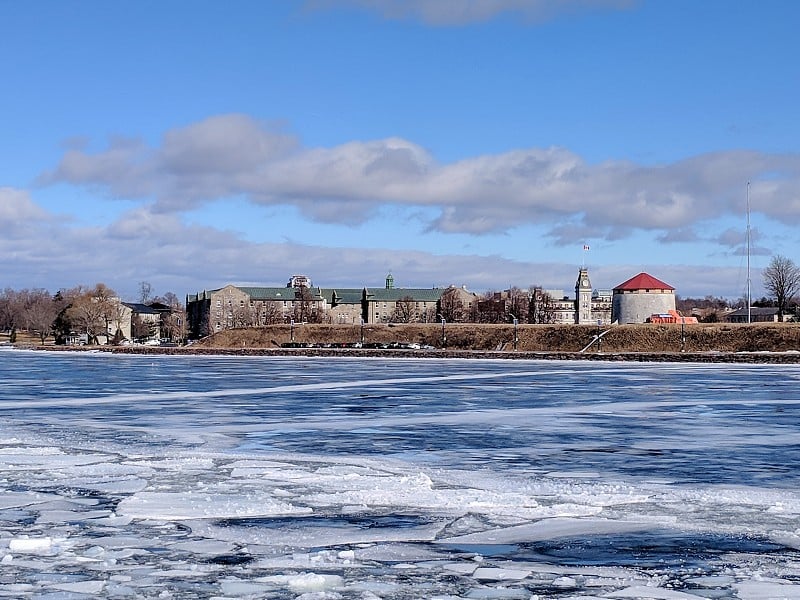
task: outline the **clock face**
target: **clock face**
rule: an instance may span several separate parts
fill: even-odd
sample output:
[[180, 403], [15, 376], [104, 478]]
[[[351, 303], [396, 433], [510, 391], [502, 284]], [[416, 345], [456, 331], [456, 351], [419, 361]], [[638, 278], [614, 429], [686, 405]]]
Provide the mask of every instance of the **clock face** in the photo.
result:
[[588, 286], [588, 281], [587, 279], [583, 279], [581, 283], [582, 286]]

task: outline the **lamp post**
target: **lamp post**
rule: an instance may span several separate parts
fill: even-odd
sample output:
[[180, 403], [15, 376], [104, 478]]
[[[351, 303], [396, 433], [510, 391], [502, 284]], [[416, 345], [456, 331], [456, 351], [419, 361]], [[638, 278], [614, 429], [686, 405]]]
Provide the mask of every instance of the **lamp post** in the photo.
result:
[[513, 349], [517, 351], [518, 339], [518, 328], [517, 330], [518, 322], [518, 318], [512, 314], [510, 316], [512, 317], [514, 329], [513, 344]]
[[681, 352], [685, 352], [685, 344], [686, 340], [685, 335], [685, 319], [682, 315], [681, 318]]
[[602, 321], [601, 319], [597, 319], [598, 332], [597, 339], [597, 352], [600, 353], [601, 351], [601, 333]]
[[364, 340], [364, 321], [363, 316], [360, 320], [360, 342], [363, 348]]
[[441, 320], [442, 329], [441, 336], [441, 344], [442, 348], [446, 348], [446, 340], [447, 342], [445, 328], [446, 322], [445, 318], [440, 314], [438, 315]]
[[290, 341], [293, 342], [294, 342], [294, 319], [290, 319]]

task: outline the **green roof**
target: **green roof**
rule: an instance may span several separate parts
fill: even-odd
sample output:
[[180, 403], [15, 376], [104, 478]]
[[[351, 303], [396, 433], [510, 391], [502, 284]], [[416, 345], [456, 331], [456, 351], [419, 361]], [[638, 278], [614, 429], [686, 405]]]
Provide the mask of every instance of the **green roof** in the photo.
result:
[[409, 297], [418, 302], [435, 302], [440, 300], [445, 290], [441, 288], [427, 288], [423, 289], [409, 288], [394, 288], [390, 289], [382, 288], [376, 288], [372, 289], [367, 289], [367, 301], [372, 302], [396, 302], [404, 298]]
[[[331, 306], [335, 304], [360, 304], [363, 296], [363, 289], [347, 288], [321, 288], [319, 291]], [[334, 297], [336, 298], [336, 302], [334, 303]]]
[[[251, 300], [294, 301], [297, 288], [277, 287], [260, 287], [238, 286], [233, 286], [250, 296]], [[314, 288], [311, 287], [312, 297], [316, 295]]]
[[[438, 302], [445, 290], [444, 288], [390, 288], [377, 287], [375, 288], [366, 288], [366, 297], [368, 302], [396, 302], [406, 297], [410, 297], [417, 302]], [[334, 295], [336, 298], [336, 304], [357, 304], [361, 302], [365, 290], [361, 288], [323, 288], [311, 287], [310, 291], [314, 300], [325, 299], [330, 305], [334, 305]], [[295, 293], [298, 288], [276, 287], [232, 286], [248, 295], [254, 301], [291, 301], [295, 299]], [[204, 297], [207, 298], [225, 288], [213, 289], [199, 294], [187, 296], [188, 301], [192, 302]]]

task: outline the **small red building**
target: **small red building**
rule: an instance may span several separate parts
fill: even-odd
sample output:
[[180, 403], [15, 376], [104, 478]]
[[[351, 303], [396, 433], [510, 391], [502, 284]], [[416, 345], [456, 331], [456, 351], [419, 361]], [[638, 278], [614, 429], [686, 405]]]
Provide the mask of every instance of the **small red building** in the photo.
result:
[[660, 313], [651, 315], [648, 320], [650, 323], [667, 324], [697, 324], [698, 322], [697, 318], [692, 316], [686, 317], [682, 316], [677, 310], [670, 310], [666, 313]]

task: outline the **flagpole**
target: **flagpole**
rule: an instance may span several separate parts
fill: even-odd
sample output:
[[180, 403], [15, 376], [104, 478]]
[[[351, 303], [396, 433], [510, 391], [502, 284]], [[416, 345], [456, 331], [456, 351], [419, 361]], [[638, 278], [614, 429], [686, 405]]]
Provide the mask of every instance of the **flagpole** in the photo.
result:
[[748, 180], [747, 185], [747, 228], [746, 233], [747, 255], [747, 324], [751, 323], [751, 289], [750, 266], [751, 242], [750, 215], [750, 183]]

